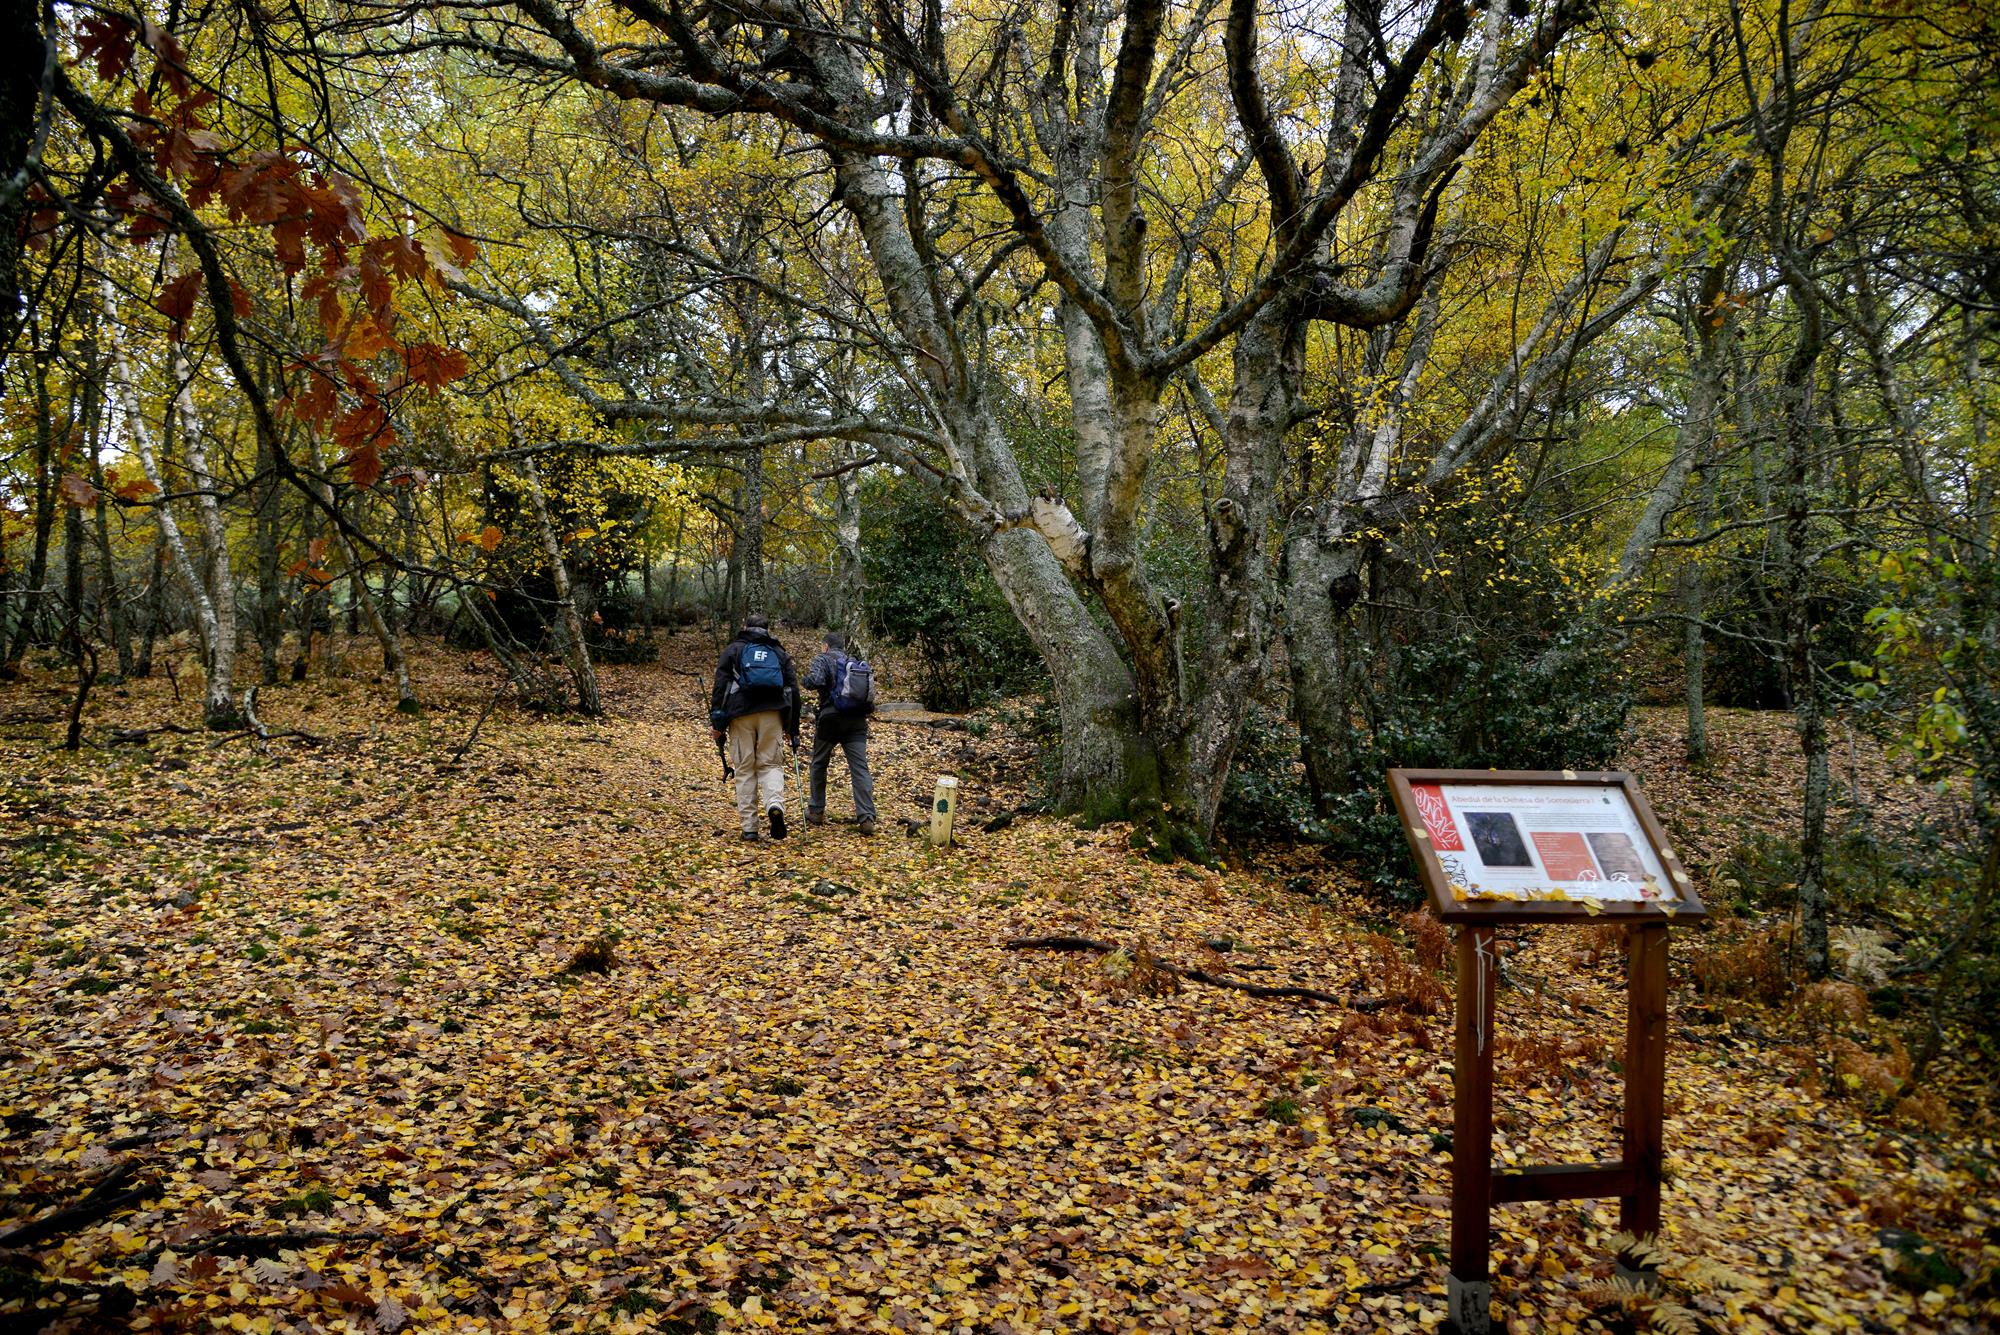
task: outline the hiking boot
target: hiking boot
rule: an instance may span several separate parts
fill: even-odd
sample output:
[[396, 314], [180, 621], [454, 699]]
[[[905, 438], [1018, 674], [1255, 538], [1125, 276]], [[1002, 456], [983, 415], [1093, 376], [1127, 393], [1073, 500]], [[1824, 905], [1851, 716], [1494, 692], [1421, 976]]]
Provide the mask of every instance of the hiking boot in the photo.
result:
[[858, 832], [864, 836], [871, 837], [877, 832], [877, 823], [871, 819], [861, 819], [857, 824]]
[[761, 836], [758, 831], [753, 829], [740, 832], [740, 839], [745, 842], [756, 842], [760, 840]]
[[823, 826], [826, 821], [824, 813], [809, 810], [806, 815], [805, 820], [806, 825], [810, 827]]
[[782, 808], [774, 806], [768, 809], [767, 814], [770, 826], [770, 837], [774, 839], [785, 839], [787, 832], [785, 816]]

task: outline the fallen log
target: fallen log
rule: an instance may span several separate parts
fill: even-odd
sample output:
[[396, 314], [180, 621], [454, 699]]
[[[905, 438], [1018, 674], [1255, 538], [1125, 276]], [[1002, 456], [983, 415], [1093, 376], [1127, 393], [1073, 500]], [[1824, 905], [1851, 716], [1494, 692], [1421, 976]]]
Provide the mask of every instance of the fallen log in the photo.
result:
[[198, 735], [202, 730], [176, 724], [168, 723], [149, 727], [126, 729], [114, 729], [108, 738], [109, 744], [118, 745], [143, 743], [154, 736], [163, 734]]
[[127, 1190], [119, 1190], [137, 1174], [137, 1162], [127, 1162], [116, 1167], [95, 1183], [87, 1193], [74, 1204], [60, 1208], [39, 1219], [30, 1221], [0, 1235], [0, 1250], [24, 1249], [66, 1236], [137, 1204], [158, 1192], [158, 1185], [149, 1179]]
[[335, 1231], [314, 1229], [258, 1233], [227, 1233], [182, 1242], [172, 1246], [156, 1245], [120, 1261], [121, 1266], [150, 1269], [168, 1249], [182, 1256], [209, 1254], [240, 1259], [271, 1258], [284, 1251], [322, 1244], [381, 1240], [383, 1235], [377, 1230]]
[[[1152, 967], [1182, 979], [1262, 998], [1307, 1000], [1346, 1007], [1353, 1005], [1348, 999], [1320, 989], [1293, 985], [1262, 985], [1221, 977], [1202, 969], [1175, 965], [1155, 958]], [[1018, 950], [1037, 949], [1108, 954], [1123, 949], [1117, 944], [1077, 935], [1051, 935], [1053, 936], [1013, 938], [1004, 942], [1005, 948]]]

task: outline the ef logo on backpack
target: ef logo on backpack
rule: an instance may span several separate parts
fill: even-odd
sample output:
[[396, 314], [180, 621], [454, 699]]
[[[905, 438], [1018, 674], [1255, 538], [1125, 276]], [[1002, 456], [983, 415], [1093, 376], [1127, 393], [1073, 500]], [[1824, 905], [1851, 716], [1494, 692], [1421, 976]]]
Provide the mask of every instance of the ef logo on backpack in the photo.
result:
[[769, 646], [750, 644], [744, 646], [738, 656], [735, 674], [735, 685], [744, 692], [782, 691], [784, 686], [783, 667], [778, 653]]

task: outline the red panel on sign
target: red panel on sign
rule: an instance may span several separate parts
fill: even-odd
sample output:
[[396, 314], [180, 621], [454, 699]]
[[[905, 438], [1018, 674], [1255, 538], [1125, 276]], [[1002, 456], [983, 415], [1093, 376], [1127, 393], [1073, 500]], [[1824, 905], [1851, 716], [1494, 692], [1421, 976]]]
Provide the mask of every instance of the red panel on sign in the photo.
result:
[[1442, 851], [1463, 851], [1464, 845], [1438, 784], [1411, 784], [1411, 790], [1433, 848]]
[[1603, 879], [1582, 834], [1566, 832], [1535, 832], [1531, 837], [1549, 877], [1558, 881], [1595, 881]]

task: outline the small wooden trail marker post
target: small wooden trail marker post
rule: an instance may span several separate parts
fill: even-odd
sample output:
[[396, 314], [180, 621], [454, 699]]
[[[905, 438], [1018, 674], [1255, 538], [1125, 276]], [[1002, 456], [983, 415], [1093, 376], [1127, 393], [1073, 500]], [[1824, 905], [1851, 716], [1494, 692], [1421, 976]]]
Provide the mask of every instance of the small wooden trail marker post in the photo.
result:
[[936, 847], [942, 848], [951, 846], [953, 825], [959, 780], [952, 776], [940, 776], [937, 781], [931, 812], [929, 842]]
[[[1618, 1198], [1621, 1230], [1640, 1239], [1657, 1233], [1660, 1225], [1669, 922], [1699, 920], [1707, 913], [1643, 794], [1628, 772], [1390, 770], [1390, 790], [1435, 912], [1457, 929], [1451, 1232], [1448, 1281], [1449, 1326], [1463, 1335], [1484, 1335], [1492, 1329], [1489, 1228], [1493, 1206], [1525, 1201]], [[1503, 1172], [1493, 1168], [1493, 1048], [1499, 968], [1494, 932], [1498, 925], [1588, 921], [1621, 922], [1626, 928], [1628, 973], [1623, 1146], [1618, 1162], [1530, 1166]], [[1630, 1278], [1643, 1269], [1621, 1256], [1620, 1271]]]

